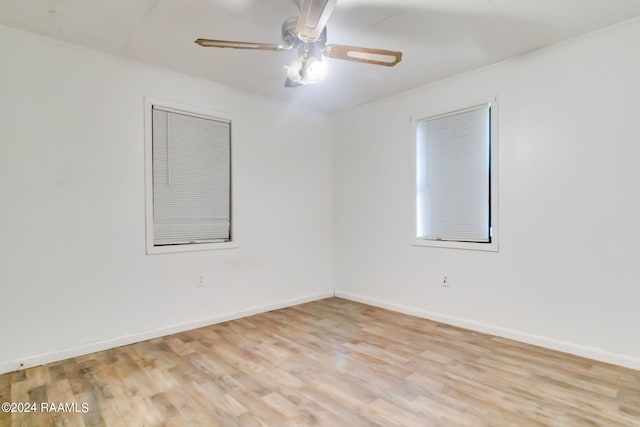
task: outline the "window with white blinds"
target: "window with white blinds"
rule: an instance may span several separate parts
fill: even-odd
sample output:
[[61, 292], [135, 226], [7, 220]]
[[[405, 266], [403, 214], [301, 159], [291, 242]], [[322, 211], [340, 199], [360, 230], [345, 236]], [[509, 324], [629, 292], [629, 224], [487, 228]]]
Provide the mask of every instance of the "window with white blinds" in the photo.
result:
[[203, 116], [173, 110], [153, 105], [151, 117], [152, 125], [151, 151], [152, 159], [152, 242], [154, 247], [177, 245], [193, 245], [231, 241], [231, 159], [230, 122]]
[[479, 107], [422, 120], [416, 124], [416, 198], [417, 238], [425, 240], [463, 242], [492, 243], [491, 181], [491, 109], [490, 104]]

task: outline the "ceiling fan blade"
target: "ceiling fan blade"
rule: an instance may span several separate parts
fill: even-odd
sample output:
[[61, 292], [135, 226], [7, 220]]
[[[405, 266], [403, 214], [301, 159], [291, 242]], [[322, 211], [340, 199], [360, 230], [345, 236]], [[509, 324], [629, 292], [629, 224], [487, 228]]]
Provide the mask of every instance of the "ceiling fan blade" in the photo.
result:
[[331, 58], [346, 60], [384, 66], [394, 66], [401, 61], [403, 52], [378, 49], [374, 49], [351, 46], [330, 44], [325, 47], [323, 51], [324, 55]]
[[290, 48], [282, 45], [267, 43], [257, 43], [237, 41], [204, 39], [200, 38], [194, 41], [201, 46], [206, 47], [231, 48], [238, 49], [263, 50], [276, 51], [281, 51], [290, 49]]
[[305, 41], [314, 41], [319, 39], [335, 7], [336, 0], [297, 0], [300, 10], [300, 15], [297, 24], [296, 31], [300, 38]]

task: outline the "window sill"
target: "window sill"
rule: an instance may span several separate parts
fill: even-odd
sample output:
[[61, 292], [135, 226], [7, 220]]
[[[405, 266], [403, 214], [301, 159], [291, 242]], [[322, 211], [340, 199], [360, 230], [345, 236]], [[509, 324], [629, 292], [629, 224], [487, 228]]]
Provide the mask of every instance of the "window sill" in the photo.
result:
[[414, 239], [412, 245], [415, 246], [432, 247], [450, 249], [455, 249], [470, 250], [494, 252], [498, 252], [499, 250], [497, 242], [487, 243], [460, 242], [450, 241], [441, 241], [422, 239]]
[[220, 243], [212, 243], [176, 245], [159, 246], [149, 247], [147, 249], [147, 255], [173, 253], [190, 252], [214, 250], [229, 249], [234, 249], [239, 247], [236, 242], [222, 242]]

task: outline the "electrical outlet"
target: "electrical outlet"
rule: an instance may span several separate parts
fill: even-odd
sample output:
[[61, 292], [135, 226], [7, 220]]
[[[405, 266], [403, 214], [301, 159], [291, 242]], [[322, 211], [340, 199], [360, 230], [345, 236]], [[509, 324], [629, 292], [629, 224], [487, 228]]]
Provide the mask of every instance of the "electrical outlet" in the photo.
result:
[[442, 288], [443, 287], [450, 287], [450, 284], [448, 275], [446, 273], [442, 273], [441, 276], [441, 280], [440, 280]]
[[206, 283], [205, 276], [204, 274], [198, 274], [196, 278], [196, 287], [204, 287]]

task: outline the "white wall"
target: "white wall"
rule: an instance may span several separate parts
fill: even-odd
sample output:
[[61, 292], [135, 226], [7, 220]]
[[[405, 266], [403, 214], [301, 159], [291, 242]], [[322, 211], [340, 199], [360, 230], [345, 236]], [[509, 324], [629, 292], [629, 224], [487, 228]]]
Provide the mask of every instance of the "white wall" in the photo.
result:
[[[242, 314], [329, 295], [332, 289], [332, 126], [329, 118], [200, 80], [131, 62], [0, 26], [0, 193], [3, 199], [0, 214], [0, 372], [14, 370], [23, 362], [28, 366], [216, 321]], [[145, 205], [143, 99], [145, 95], [233, 114], [234, 210], [235, 229], [240, 245], [239, 249], [145, 256]], [[195, 288], [198, 273], [206, 274], [207, 287]]]
[[[636, 20], [426, 87], [358, 108], [336, 116], [334, 159], [336, 288], [339, 295], [604, 360], [640, 368], [640, 282], [639, 277], [640, 245], [640, 109], [640, 20]], [[499, 95], [499, 253], [410, 246], [412, 230], [412, 139], [409, 118], [474, 105], [495, 95]], [[448, 273], [451, 288], [439, 286], [439, 274]]]

